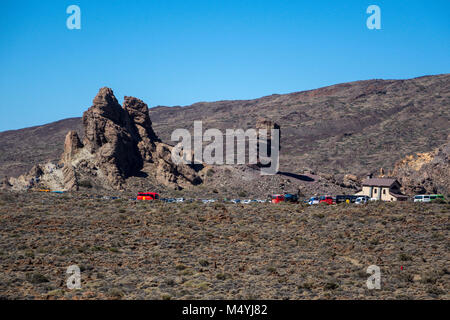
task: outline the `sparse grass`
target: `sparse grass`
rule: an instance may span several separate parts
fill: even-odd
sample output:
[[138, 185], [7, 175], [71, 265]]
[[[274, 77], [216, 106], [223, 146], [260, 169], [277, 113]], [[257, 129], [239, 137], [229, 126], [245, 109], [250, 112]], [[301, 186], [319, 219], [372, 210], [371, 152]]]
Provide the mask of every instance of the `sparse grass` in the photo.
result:
[[400, 261], [412, 261], [413, 259], [414, 258], [410, 255], [405, 253], [401, 253], [399, 256]]
[[124, 292], [120, 289], [117, 288], [113, 288], [109, 290], [108, 295], [113, 299], [122, 299], [124, 296]]
[[26, 276], [27, 281], [28, 281], [33, 284], [39, 284], [49, 282], [48, 278], [46, 276], [39, 273], [27, 273]]
[[[139, 203], [90, 200], [73, 193], [66, 202], [50, 195], [37, 195], [30, 193], [13, 199], [23, 204], [6, 212], [0, 207], [0, 217], [2, 221], [0, 249], [2, 263], [5, 267], [0, 284], [0, 295], [8, 298], [33, 296], [40, 299], [52, 298], [135, 299], [139, 298], [162, 299], [164, 294], [173, 299], [201, 299], [207, 297], [220, 297], [226, 299], [241, 299], [247, 297], [258, 299], [389, 299], [418, 298], [447, 299], [446, 287], [449, 273], [446, 258], [450, 242], [439, 240], [448, 233], [449, 212], [440, 213], [445, 204], [431, 204], [420, 207], [413, 203], [393, 204], [372, 204], [363, 207], [349, 206], [310, 206], [261, 204], [247, 206], [222, 203], [218, 206], [186, 203], [169, 206], [155, 203], [149, 204], [149, 211], [139, 212]], [[67, 277], [65, 270], [71, 264], [78, 264], [82, 272], [82, 291], [59, 294], [58, 290]], [[380, 265], [385, 285], [377, 292], [362, 291], [369, 276], [365, 270], [372, 264]], [[51, 212], [47, 215], [27, 213], [29, 209]], [[120, 213], [120, 209], [139, 213], [133, 214]], [[87, 202], [81, 212], [78, 203]], [[169, 208], [173, 213], [168, 215], [164, 209]], [[46, 202], [44, 207], [41, 201], [43, 196]]]
[[324, 285], [324, 289], [327, 290], [334, 290], [338, 288], [339, 286], [339, 284], [335, 282], [328, 282]]
[[218, 273], [216, 276], [217, 279], [220, 280], [224, 280], [228, 279], [232, 277], [230, 274], [226, 273]]
[[199, 259], [199, 263], [202, 267], [206, 267], [209, 266], [209, 262], [207, 260], [203, 259], [201, 259], [200, 261]]

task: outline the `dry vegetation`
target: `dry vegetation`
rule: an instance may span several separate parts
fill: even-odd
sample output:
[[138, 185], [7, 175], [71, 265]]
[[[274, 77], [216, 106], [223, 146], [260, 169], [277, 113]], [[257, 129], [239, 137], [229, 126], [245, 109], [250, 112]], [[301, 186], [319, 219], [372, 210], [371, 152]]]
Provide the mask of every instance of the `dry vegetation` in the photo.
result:
[[[449, 204], [373, 203], [366, 206], [345, 205], [307, 207], [300, 204], [269, 204], [239, 205], [218, 203], [206, 205], [198, 203], [171, 204], [99, 199], [89, 198], [81, 194], [0, 193], [0, 258], [2, 272], [0, 278], [0, 297], [7, 299], [449, 299]], [[72, 291], [66, 288], [66, 268], [74, 263], [82, 269], [82, 289]], [[380, 266], [382, 274], [382, 290], [366, 289], [367, 267], [373, 264]]]

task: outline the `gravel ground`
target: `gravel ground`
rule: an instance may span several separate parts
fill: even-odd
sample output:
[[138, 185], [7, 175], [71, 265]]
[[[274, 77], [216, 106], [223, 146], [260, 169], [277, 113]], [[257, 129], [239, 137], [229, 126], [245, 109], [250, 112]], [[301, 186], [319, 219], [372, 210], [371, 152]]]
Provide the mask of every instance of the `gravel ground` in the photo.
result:
[[[91, 199], [79, 194], [14, 193], [2, 192], [0, 196], [0, 298], [5, 299], [450, 299], [449, 253], [449, 204], [373, 203], [363, 206], [351, 205], [317, 206], [309, 207], [299, 204], [208, 204], [194, 203], [172, 204], [114, 200]], [[367, 269], [371, 264], [381, 267], [381, 290], [369, 290], [366, 285]], [[69, 290], [66, 285], [66, 268], [77, 264], [81, 270], [81, 289]]]

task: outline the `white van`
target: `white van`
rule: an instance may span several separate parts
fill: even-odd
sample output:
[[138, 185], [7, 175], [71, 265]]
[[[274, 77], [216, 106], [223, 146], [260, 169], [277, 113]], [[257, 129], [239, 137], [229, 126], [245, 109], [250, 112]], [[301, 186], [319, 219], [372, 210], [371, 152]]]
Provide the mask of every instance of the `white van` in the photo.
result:
[[370, 198], [367, 196], [362, 196], [358, 197], [355, 201], [355, 204], [366, 204], [369, 200]]
[[430, 196], [431, 195], [416, 195], [414, 198], [414, 202], [429, 202], [431, 201]]

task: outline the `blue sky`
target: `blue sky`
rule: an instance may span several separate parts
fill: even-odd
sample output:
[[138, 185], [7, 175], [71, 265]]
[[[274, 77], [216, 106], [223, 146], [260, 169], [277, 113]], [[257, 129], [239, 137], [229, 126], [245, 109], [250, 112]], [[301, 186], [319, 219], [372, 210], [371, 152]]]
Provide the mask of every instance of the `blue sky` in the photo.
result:
[[[450, 0], [418, 1], [375, 1], [346, 0], [342, 1], [227, 0], [177, 1], [173, 0], [47, 1], [17, 1], [0, 0], [0, 131], [42, 124], [70, 117], [80, 116], [90, 105], [99, 88], [105, 85], [112, 88], [121, 103], [125, 94], [141, 98], [151, 106], [162, 105], [188, 105], [195, 102], [231, 99], [248, 99], [276, 93], [285, 93], [310, 89], [342, 82], [376, 78], [395, 79], [450, 72]], [[81, 8], [81, 30], [68, 30], [66, 8], [73, 3]], [[381, 8], [381, 30], [368, 30], [366, 8], [374, 3]]]

